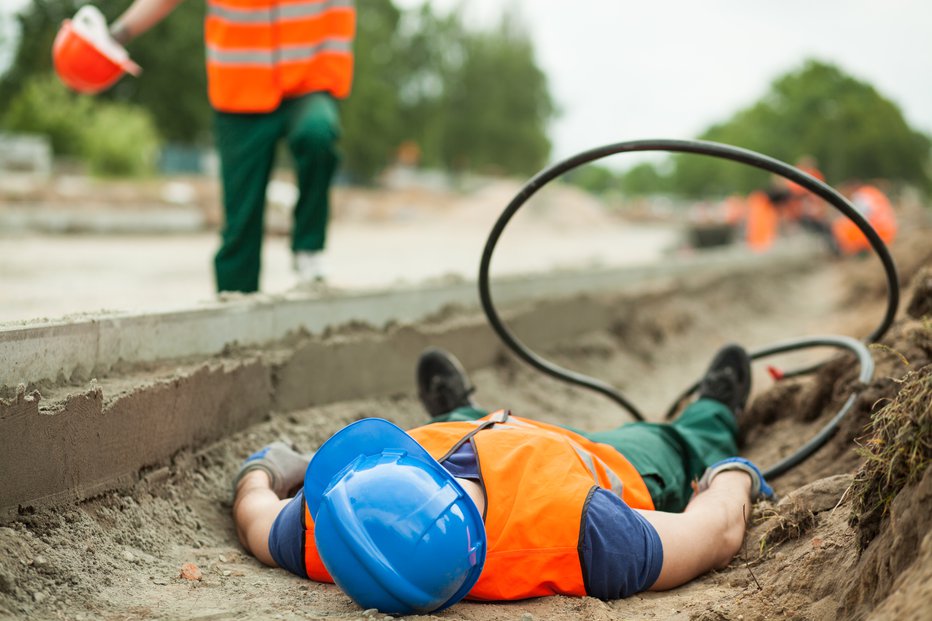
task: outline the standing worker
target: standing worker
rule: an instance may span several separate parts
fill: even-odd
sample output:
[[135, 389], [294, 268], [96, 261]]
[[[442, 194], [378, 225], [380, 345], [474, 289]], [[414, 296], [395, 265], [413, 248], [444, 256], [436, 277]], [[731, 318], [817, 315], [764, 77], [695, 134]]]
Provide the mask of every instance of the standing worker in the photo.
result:
[[[339, 160], [336, 145], [340, 132], [337, 100], [347, 97], [351, 89], [356, 18], [354, 0], [207, 0], [205, 37], [209, 100], [215, 111], [215, 139], [220, 158], [225, 219], [221, 246], [215, 257], [217, 291], [258, 291], [266, 190], [279, 140], [285, 138], [295, 163], [299, 194], [295, 209], [291, 244], [299, 282], [308, 283], [324, 279], [323, 252], [329, 215], [330, 185]], [[124, 45], [163, 20], [183, 0], [136, 0], [110, 27], [111, 44]], [[56, 68], [62, 73], [56, 50]]]

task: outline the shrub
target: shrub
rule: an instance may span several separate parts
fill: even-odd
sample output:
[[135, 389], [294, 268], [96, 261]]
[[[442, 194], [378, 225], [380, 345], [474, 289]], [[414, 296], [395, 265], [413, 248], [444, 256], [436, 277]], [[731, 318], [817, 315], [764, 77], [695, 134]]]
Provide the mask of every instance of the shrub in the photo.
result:
[[12, 100], [3, 120], [3, 126], [9, 131], [47, 135], [51, 140], [53, 151], [58, 155], [80, 156], [83, 148], [83, 135], [89, 119], [93, 113], [93, 105], [89, 97], [76, 96], [68, 91], [53, 74], [46, 74], [32, 78]]
[[143, 109], [125, 104], [105, 103], [96, 107], [83, 134], [82, 153], [93, 173], [99, 175], [118, 175], [137, 176], [153, 172], [159, 145], [159, 138], [151, 116]]
[[85, 161], [95, 175], [142, 175], [153, 171], [160, 140], [150, 114], [142, 108], [128, 104], [107, 102], [72, 93], [51, 73], [34, 77], [12, 101], [7, 113], [2, 117], [2, 125], [9, 131], [49, 135], [55, 155], [73, 156]]

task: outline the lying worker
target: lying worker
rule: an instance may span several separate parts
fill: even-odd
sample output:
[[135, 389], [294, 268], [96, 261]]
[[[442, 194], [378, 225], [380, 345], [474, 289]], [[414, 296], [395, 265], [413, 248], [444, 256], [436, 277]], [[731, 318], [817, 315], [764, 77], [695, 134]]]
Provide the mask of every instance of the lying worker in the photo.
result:
[[417, 371], [420, 398], [435, 422], [406, 432], [384, 420], [366, 419], [351, 424], [325, 442], [310, 461], [283, 443], [272, 444], [247, 459], [236, 476], [233, 514], [241, 543], [262, 562], [320, 582], [335, 582], [361, 606], [398, 614], [434, 612], [463, 599], [510, 600], [554, 594], [618, 599], [645, 590], [665, 590], [681, 585], [712, 569], [726, 566], [742, 546], [751, 501], [774, 494], [755, 465], [736, 457], [738, 423], [750, 390], [750, 361], [745, 350], [731, 344], [717, 353], [700, 385], [698, 398], [671, 424], [635, 422], [607, 432], [581, 433], [499, 412], [488, 415], [471, 402], [468, 381], [458, 360], [436, 348], [422, 354]]

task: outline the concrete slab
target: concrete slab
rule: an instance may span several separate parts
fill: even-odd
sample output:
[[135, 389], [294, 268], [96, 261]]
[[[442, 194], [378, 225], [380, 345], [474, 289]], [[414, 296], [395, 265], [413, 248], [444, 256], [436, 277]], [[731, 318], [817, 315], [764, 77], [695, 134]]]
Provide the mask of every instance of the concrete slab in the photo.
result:
[[[155, 313], [99, 313], [68, 320], [47, 321], [0, 328], [0, 387], [51, 381], [81, 381], [109, 371], [116, 363], [132, 364], [215, 354], [232, 344], [252, 346], [280, 340], [298, 332], [316, 333], [354, 320], [379, 327], [391, 321], [415, 322], [450, 305], [478, 308], [478, 289], [472, 281], [398, 287], [388, 290], [314, 295], [298, 292], [275, 295], [238, 296], [225, 301], [206, 303], [196, 309]], [[775, 263], [788, 265], [807, 259], [798, 247], [788, 247], [767, 255], [751, 255], [735, 249], [697, 254], [642, 267], [553, 272], [548, 274], [498, 279], [493, 282], [494, 302], [506, 306], [527, 300], [620, 290], [628, 286], [692, 274], [754, 269]]]

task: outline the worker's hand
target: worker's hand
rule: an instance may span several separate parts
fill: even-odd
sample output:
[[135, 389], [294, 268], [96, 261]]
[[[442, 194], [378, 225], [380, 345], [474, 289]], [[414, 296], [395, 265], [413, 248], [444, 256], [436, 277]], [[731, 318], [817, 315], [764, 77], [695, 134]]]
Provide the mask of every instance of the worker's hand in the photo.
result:
[[124, 66], [123, 69], [134, 75], [139, 74], [138, 66], [130, 61], [128, 53], [123, 46], [124, 41], [118, 41], [112, 34], [102, 13], [94, 5], [84, 5], [76, 14], [73, 20], [75, 27], [86, 40], [98, 50], [121, 65], [125, 65], [128, 61], [133, 67]]
[[733, 457], [718, 462], [707, 468], [698, 483], [698, 492], [708, 489], [715, 476], [724, 471], [737, 470], [747, 473], [751, 478], [752, 483], [750, 497], [754, 500], [766, 499], [771, 500], [775, 498], [775, 494], [772, 488], [768, 485], [758, 467], [747, 459], [739, 457]]

